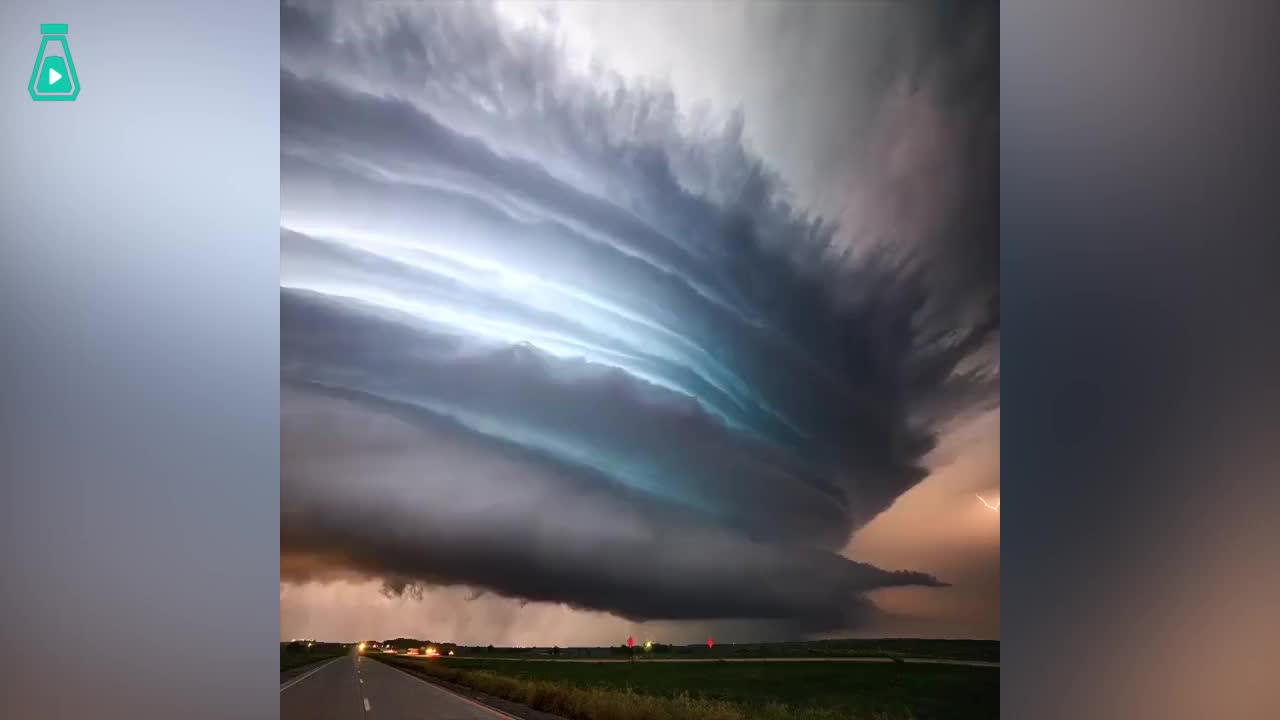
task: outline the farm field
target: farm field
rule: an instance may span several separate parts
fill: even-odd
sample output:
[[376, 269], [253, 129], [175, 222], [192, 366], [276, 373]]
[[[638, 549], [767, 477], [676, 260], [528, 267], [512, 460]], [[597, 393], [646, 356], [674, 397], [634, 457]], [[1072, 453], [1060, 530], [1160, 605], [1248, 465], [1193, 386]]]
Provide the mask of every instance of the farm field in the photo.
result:
[[[545, 691], [546, 687], [616, 695], [623, 706], [627, 697], [637, 696], [676, 701], [682, 698], [713, 703], [744, 719], [793, 717], [937, 720], [974, 720], [999, 717], [999, 668], [932, 664], [750, 661], [726, 663], [671, 663], [638, 661], [634, 663], [543, 662], [511, 659], [383, 657], [385, 661], [417, 672], [506, 696], [504, 690], [534, 698], [557, 695]], [[612, 714], [576, 715], [585, 720], [611, 720]], [[544, 710], [565, 712], [565, 708], [539, 707]]]

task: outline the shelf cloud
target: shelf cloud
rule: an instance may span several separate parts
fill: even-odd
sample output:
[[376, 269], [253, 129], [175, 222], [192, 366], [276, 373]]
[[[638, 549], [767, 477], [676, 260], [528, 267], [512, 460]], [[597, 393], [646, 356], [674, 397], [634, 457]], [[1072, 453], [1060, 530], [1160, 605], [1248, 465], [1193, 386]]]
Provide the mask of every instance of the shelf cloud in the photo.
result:
[[685, 114], [670, 87], [571, 68], [562, 42], [545, 27], [512, 24], [492, 4], [286, 3], [282, 12], [281, 145], [282, 579], [377, 578], [393, 593], [427, 585], [457, 585], [524, 601], [547, 601], [639, 620], [747, 619], [777, 621], [816, 630], [857, 626], [873, 610], [864, 593], [878, 588], [946, 585], [928, 573], [875, 567], [841, 555], [849, 537], [922, 479], [938, 430], [958, 418], [998, 406], [998, 278], [995, 269], [993, 106], [983, 100], [995, 87], [972, 40], [972, 17], [936, 19], [929, 46], [871, 93], [877, 108], [861, 133], [860, 175], [837, 190], [849, 199], [837, 216], [821, 216], [751, 145], [742, 111], [712, 122]]

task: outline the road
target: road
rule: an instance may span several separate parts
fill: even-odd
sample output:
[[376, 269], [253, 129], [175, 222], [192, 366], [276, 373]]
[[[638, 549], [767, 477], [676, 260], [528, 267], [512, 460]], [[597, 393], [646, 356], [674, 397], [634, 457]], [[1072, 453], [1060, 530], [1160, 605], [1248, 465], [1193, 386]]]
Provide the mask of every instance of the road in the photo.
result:
[[510, 720], [510, 716], [479, 704], [419, 679], [385, 664], [353, 653], [321, 664], [282, 683], [280, 694], [280, 717], [284, 720], [484, 720]]

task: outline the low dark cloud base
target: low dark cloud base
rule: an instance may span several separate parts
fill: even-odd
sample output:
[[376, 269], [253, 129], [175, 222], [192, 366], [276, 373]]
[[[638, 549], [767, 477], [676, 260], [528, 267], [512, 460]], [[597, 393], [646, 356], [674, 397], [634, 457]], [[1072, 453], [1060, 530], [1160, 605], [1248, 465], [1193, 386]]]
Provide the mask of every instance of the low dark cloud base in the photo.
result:
[[283, 579], [296, 580], [350, 572], [388, 579], [398, 591], [417, 583], [467, 585], [526, 600], [558, 602], [641, 620], [739, 618], [784, 620], [802, 618], [824, 627], [848, 626], [862, 592], [873, 588], [912, 585], [942, 586], [938, 580], [922, 573], [886, 571], [813, 548], [756, 542], [719, 528], [699, 514], [642, 493], [630, 493], [588, 473], [479, 437], [452, 421], [344, 392], [286, 385], [281, 396], [286, 408], [282, 426], [282, 511]]

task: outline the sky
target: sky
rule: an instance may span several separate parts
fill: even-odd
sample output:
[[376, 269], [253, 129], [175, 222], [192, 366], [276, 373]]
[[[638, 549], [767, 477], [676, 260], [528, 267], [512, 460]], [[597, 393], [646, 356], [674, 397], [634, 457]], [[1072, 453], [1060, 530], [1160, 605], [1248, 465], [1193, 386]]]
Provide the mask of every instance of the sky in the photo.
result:
[[347, 640], [407, 636], [474, 644], [615, 644], [630, 634], [666, 642], [737, 641], [854, 636], [999, 637], [999, 510], [999, 472], [999, 249], [997, 235], [995, 7], [954, 3], [366, 3], [285, 1], [281, 17], [281, 636]]

